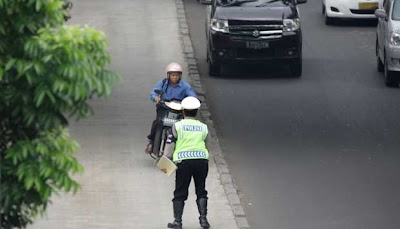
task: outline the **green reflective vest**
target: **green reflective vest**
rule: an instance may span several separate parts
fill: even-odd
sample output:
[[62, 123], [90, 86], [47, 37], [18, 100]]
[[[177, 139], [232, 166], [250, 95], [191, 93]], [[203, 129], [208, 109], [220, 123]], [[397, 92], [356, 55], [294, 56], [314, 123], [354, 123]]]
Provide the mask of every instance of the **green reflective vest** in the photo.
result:
[[208, 129], [206, 125], [199, 121], [194, 119], [184, 119], [175, 123], [175, 127], [177, 135], [177, 139], [173, 156], [173, 161], [176, 162], [189, 159], [209, 159], [209, 154], [207, 148], [206, 150], [205, 141], [208, 133]]

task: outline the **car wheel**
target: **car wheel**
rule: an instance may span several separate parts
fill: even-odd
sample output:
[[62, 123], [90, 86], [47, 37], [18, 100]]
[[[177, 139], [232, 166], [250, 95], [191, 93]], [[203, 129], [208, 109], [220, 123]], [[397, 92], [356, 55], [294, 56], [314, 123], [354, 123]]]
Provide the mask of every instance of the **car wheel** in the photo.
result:
[[325, 6], [323, 6], [323, 13], [325, 21], [325, 24], [328, 25], [332, 25], [334, 23], [334, 19], [328, 16], [326, 10]]
[[376, 50], [377, 66], [377, 71], [380, 72], [384, 72], [384, 65], [380, 59], [379, 54], [378, 40], [376, 40]]
[[210, 55], [209, 48], [207, 48], [207, 59], [209, 70], [209, 75], [212, 76], [220, 76], [221, 72], [221, 64], [214, 63], [211, 58]]
[[384, 73], [385, 85], [389, 87], [396, 87], [400, 84], [394, 79], [395, 77], [394, 72], [389, 70], [388, 71], [387, 61], [385, 57], [384, 69]]
[[302, 73], [302, 58], [300, 58], [298, 59], [291, 62], [293, 63], [290, 63], [290, 69], [292, 76], [297, 77], [301, 77]]
[[212, 76], [220, 76], [221, 74], [221, 64], [213, 63], [212, 64], [211, 60], [209, 60], [209, 75]]

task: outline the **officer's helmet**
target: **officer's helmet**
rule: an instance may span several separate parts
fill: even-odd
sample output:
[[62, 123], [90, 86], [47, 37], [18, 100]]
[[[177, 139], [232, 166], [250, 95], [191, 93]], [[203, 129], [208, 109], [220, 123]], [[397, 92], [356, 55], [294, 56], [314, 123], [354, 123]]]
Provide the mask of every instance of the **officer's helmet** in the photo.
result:
[[199, 109], [201, 105], [200, 101], [195, 97], [191, 96], [187, 96], [189, 97], [184, 98], [181, 103], [183, 109], [186, 110], [192, 110]]

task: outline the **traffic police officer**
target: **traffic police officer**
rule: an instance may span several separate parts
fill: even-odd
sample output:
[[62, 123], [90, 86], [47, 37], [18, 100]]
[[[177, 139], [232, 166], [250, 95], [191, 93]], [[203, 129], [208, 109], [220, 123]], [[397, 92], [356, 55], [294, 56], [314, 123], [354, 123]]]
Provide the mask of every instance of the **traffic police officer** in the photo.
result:
[[181, 104], [183, 109], [184, 119], [175, 123], [172, 129], [172, 134], [169, 135], [164, 155], [172, 159], [176, 163], [178, 168], [176, 172], [175, 188], [173, 201], [173, 210], [175, 219], [173, 223], [168, 223], [168, 228], [182, 229], [182, 216], [185, 202], [187, 199], [189, 186], [193, 176], [197, 198], [196, 202], [200, 216], [199, 221], [202, 228], [209, 228], [210, 226], [206, 217], [207, 213], [207, 192], [205, 188], [206, 178], [208, 174], [208, 165], [209, 153], [205, 146], [205, 142], [208, 132], [207, 126], [201, 122], [195, 119], [198, 110], [200, 106], [200, 102], [197, 98], [189, 96], [182, 100]]

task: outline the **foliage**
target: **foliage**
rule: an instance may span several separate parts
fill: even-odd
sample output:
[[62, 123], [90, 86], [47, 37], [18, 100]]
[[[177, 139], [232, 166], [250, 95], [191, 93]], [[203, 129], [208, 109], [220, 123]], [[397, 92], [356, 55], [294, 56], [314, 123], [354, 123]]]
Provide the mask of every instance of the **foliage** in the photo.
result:
[[1, 228], [24, 227], [33, 221], [35, 216], [44, 212], [52, 194], [61, 191], [77, 191], [80, 185], [70, 177], [75, 173], [80, 173], [84, 170], [73, 155], [78, 149], [78, 144], [70, 138], [66, 128], [70, 117], [83, 118], [92, 114], [87, 101], [94, 96], [101, 97], [110, 96], [112, 84], [118, 79], [118, 75], [106, 69], [110, 59], [107, 49], [108, 44], [103, 33], [89, 27], [67, 26], [63, 25], [64, 19], [69, 13], [63, 8], [64, 1], [60, 0], [0, 0], [0, 149], [1, 175], [0, 198]]

